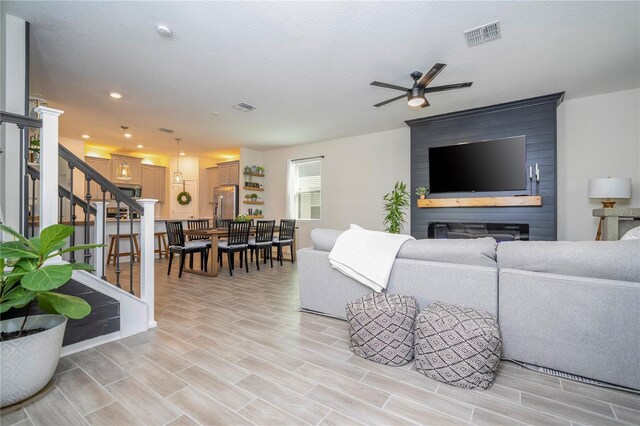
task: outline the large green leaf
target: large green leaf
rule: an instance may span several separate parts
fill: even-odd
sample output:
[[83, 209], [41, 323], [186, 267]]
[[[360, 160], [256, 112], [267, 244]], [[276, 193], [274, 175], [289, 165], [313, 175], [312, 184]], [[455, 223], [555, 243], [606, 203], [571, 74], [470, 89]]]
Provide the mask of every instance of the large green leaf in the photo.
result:
[[35, 253], [33, 249], [21, 241], [12, 241], [10, 242], [6, 242], [0, 243], [0, 256], [5, 259], [14, 258], [39, 258], [39, 254]]
[[39, 306], [44, 310], [48, 312], [53, 312], [61, 314], [73, 319], [81, 319], [87, 316], [91, 311], [91, 307], [87, 302], [80, 298], [73, 296], [50, 292], [42, 292], [37, 295]]
[[21, 307], [25, 305], [31, 301], [36, 297], [37, 293], [27, 290], [21, 287], [18, 287], [4, 296], [2, 298], [0, 305], [0, 313], [6, 312], [10, 308], [14, 307], [16, 308]]
[[12, 228], [8, 226], [1, 224], [0, 225], [0, 231], [2, 231], [10, 234], [19, 240], [28, 245], [29, 245], [28, 239]]
[[91, 249], [101, 247], [106, 247], [106, 245], [102, 244], [87, 244], [83, 245], [78, 245], [61, 250], [58, 254], [64, 254], [70, 252], [88, 249]]
[[[75, 231], [74, 227], [58, 224], [54, 224], [42, 230], [40, 234], [40, 255], [45, 256], [52, 252], [55, 248], [59, 246], [60, 242], [66, 242], [67, 238]], [[58, 248], [62, 248], [64, 244]]]
[[30, 272], [21, 279], [21, 286], [29, 290], [36, 291], [48, 291], [59, 287], [69, 281], [71, 277], [73, 269], [70, 264], [66, 264], [62, 265], [46, 265], [37, 270]]
[[94, 271], [94, 267], [86, 263], [79, 262], [77, 263], [72, 263], [68, 264], [72, 267], [73, 270], [77, 270]]

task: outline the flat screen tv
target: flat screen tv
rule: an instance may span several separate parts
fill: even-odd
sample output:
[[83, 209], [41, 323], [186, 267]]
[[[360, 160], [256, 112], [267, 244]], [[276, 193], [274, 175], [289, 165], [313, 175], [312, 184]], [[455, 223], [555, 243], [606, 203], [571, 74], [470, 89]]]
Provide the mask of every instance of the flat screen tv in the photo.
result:
[[526, 136], [520, 136], [502, 139], [430, 148], [429, 153], [429, 185], [431, 193], [466, 192], [504, 191], [526, 190]]

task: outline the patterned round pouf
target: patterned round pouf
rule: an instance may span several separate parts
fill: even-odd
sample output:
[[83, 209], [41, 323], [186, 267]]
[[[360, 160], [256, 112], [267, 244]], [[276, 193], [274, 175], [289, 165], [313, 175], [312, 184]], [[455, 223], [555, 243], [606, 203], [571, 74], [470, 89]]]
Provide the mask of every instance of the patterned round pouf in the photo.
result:
[[414, 330], [414, 324], [417, 311], [417, 303], [415, 298], [409, 296], [391, 295], [383, 293], [373, 293], [347, 304], [346, 311], [349, 328], [351, 350], [359, 356], [383, 364], [397, 366], [403, 365], [413, 360]]
[[419, 314], [416, 322], [415, 363], [416, 370], [435, 380], [468, 389], [488, 389], [493, 382], [500, 358], [502, 345], [498, 323], [494, 316], [485, 311], [437, 302], [430, 305]]

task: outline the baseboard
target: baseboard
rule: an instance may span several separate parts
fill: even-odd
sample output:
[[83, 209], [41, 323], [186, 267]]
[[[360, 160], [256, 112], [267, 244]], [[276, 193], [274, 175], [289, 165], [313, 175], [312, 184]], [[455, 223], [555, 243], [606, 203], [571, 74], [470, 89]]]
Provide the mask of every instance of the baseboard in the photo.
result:
[[62, 357], [86, 350], [97, 346], [117, 340], [121, 339], [121, 334], [119, 331], [108, 334], [100, 336], [63, 347], [60, 356]]

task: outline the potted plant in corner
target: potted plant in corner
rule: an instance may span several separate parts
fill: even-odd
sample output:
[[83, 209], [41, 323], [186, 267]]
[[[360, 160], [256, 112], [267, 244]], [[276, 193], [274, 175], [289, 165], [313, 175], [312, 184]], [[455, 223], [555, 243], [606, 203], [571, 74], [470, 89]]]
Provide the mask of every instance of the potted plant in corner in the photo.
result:
[[420, 186], [416, 188], [416, 190], [415, 195], [419, 196], [420, 199], [425, 199], [426, 195], [428, 195], [430, 191], [429, 190], [429, 189], [424, 186]]
[[383, 222], [386, 232], [399, 234], [405, 223], [405, 210], [410, 204], [409, 200], [410, 196], [406, 188], [406, 184], [402, 182], [396, 182], [393, 191], [384, 196], [384, 205], [385, 215]]
[[[73, 227], [56, 224], [43, 229], [39, 237], [26, 238], [8, 226], [0, 225], [0, 230], [14, 236], [17, 240], [0, 243], [0, 314], [4, 314], [11, 308], [24, 309], [24, 317], [0, 320], [1, 384], [1, 407], [17, 403], [39, 392], [51, 380], [59, 359], [67, 318], [78, 319], [86, 317], [91, 311], [90, 305], [81, 298], [56, 292], [55, 290], [70, 280], [74, 270], [93, 270], [89, 264], [55, 262], [55, 257], [62, 254], [102, 246], [94, 244], [64, 248], [68, 238], [74, 231]], [[54, 315], [29, 315], [31, 309], [35, 303], [43, 310]]]

